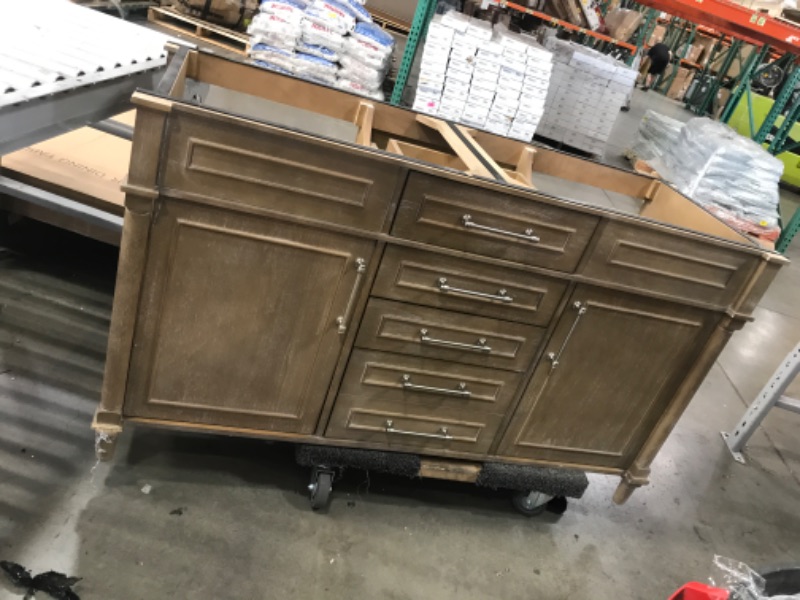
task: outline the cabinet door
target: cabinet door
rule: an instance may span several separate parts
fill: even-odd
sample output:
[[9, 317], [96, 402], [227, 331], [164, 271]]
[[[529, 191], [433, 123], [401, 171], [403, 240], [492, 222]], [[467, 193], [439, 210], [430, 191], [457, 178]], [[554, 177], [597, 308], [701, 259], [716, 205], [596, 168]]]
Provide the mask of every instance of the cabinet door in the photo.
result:
[[348, 326], [375, 245], [370, 241], [265, 218], [257, 218], [173, 200], [164, 200], [152, 229], [124, 415], [186, 422], [308, 434], [314, 430], [345, 337], [342, 330]]
[[565, 463], [619, 468], [627, 466], [668, 404], [677, 386], [719, 318], [716, 314], [703, 310], [587, 286], [578, 286], [564, 312], [508, 430], [501, 443], [499, 454]]

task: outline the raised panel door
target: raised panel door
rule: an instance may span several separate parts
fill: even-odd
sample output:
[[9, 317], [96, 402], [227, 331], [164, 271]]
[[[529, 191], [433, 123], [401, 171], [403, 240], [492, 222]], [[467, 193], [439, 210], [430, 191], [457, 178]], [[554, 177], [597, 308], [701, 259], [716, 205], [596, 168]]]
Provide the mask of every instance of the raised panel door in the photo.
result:
[[297, 433], [313, 433], [358, 295], [362, 289], [374, 243], [357, 238], [264, 218], [251, 217], [167, 199], [162, 205], [152, 231], [125, 410], [127, 416]]
[[578, 286], [556, 328], [549, 345], [524, 394], [523, 399], [500, 446], [500, 455], [617, 468], [626, 467], [668, 404], [675, 390], [719, 318], [717, 313], [588, 286]]

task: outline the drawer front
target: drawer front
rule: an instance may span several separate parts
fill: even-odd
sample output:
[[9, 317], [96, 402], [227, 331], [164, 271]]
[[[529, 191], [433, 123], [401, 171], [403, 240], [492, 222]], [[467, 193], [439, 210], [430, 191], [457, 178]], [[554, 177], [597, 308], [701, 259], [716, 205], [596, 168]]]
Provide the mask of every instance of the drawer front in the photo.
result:
[[488, 452], [501, 421], [516, 393], [521, 376], [515, 373], [388, 353], [355, 350], [352, 355], [326, 433], [326, 437], [370, 442], [384, 448], [422, 450], [448, 450], [481, 454]]
[[392, 352], [494, 368], [523, 371], [528, 368], [544, 336], [545, 329], [505, 321], [372, 298], [369, 303], [355, 344], [362, 348]]
[[533, 199], [504, 194], [423, 174], [413, 173], [409, 177], [392, 233], [400, 237], [510, 261], [568, 272], [574, 271], [598, 223], [597, 217], [558, 207]]
[[481, 316], [543, 326], [549, 323], [566, 289], [566, 283], [521, 271], [423, 251], [389, 246], [385, 252], [373, 290], [375, 296], [468, 313]]
[[671, 234], [623, 223], [609, 223], [604, 230], [600, 240], [586, 264], [582, 274], [593, 278], [674, 297], [694, 300], [721, 307], [730, 306], [736, 299], [756, 266], [757, 257], [685, 237], [677, 233]]
[[167, 157], [163, 178], [164, 187], [249, 206], [372, 231], [380, 231], [384, 228], [396, 186], [400, 181], [400, 168], [377, 160], [364, 153], [322, 140], [298, 137], [278, 130], [262, 131], [174, 109], [171, 117]]

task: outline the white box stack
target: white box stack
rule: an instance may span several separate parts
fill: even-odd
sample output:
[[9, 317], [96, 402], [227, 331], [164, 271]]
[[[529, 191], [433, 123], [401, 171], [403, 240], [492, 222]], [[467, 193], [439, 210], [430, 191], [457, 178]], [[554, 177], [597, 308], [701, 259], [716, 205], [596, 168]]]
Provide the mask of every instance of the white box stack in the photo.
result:
[[538, 131], [543, 136], [595, 155], [602, 155], [617, 117], [636, 81], [637, 71], [600, 53], [576, 44], [557, 40], [553, 49], [555, 62], [546, 99], [544, 116]]
[[[469, 18], [462, 14], [452, 11], [442, 16], [436, 16], [430, 24], [423, 54], [418, 87], [413, 109], [497, 134], [527, 141], [531, 140], [542, 117], [552, 65], [552, 55], [532, 38], [512, 33], [505, 28], [493, 28], [489, 22]], [[442, 75], [442, 56], [447, 53], [448, 61]], [[449, 52], [444, 46], [449, 42]]]
[[434, 116], [438, 115], [445, 86], [445, 80], [455, 29], [443, 24], [441, 15], [436, 15], [429, 26], [420, 66], [420, 71], [413, 109]]

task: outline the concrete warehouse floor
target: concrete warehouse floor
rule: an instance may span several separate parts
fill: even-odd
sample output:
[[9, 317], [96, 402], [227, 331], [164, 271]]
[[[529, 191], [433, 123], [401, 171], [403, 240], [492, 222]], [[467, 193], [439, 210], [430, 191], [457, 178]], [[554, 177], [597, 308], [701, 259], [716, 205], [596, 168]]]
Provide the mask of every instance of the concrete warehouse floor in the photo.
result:
[[[571, 502], [566, 514], [526, 519], [513, 510], [506, 496], [466, 485], [424, 480], [405, 480], [350, 471], [336, 489], [328, 515], [310, 512], [305, 491], [307, 472], [295, 465], [289, 445], [128, 427], [112, 463], [96, 465], [89, 423], [99, 397], [116, 262], [114, 249], [31, 222], [15, 227], [0, 260], [0, 559], [17, 561], [38, 572], [54, 568], [83, 578], [76, 588], [82, 599], [227, 598], [392, 598], [662, 600], [687, 580], [707, 580], [715, 552], [759, 566], [800, 562], [800, 444], [796, 436], [800, 415], [773, 412], [750, 442], [748, 467], [733, 462], [718, 433], [732, 427], [785, 354], [800, 340], [800, 243], [788, 252], [794, 264], [784, 269], [756, 312], [756, 321], [737, 333], [653, 465], [652, 483], [619, 508], [610, 502], [618, 479], [593, 475], [585, 498]], [[678, 105], [657, 95], [637, 93], [630, 114], [621, 114], [607, 159], [613, 160], [632, 137], [646, 107], [688, 117]], [[21, 597], [2, 581], [0, 599]], [[786, 194], [787, 207], [797, 200]]]

